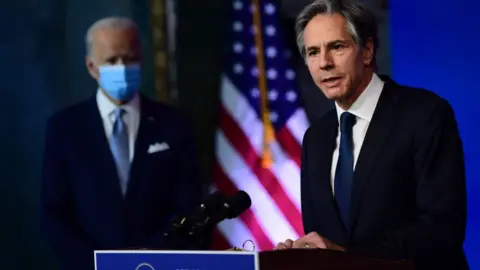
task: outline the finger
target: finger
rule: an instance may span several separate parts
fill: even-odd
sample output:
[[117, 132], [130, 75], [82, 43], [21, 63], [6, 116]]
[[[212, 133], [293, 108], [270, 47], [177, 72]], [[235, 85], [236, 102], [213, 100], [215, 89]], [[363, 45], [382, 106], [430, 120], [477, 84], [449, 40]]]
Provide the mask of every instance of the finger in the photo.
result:
[[318, 236], [320, 235], [316, 232], [311, 232], [304, 236], [304, 237], [309, 238], [316, 237], [314, 236]]
[[294, 241], [290, 239], [287, 239], [284, 243], [287, 247], [288, 248], [292, 248], [294, 243]]
[[315, 234], [309, 235], [309, 237], [307, 240], [310, 245], [311, 246], [317, 248], [327, 248], [327, 246], [326, 239], [322, 236], [316, 233]]
[[279, 250], [287, 249], [289, 247], [284, 243], [281, 242], [277, 244], [276, 249]]
[[309, 241], [317, 241], [323, 238], [322, 236], [315, 232], [314, 232], [307, 234], [305, 237], [306, 240]]
[[305, 242], [312, 248], [323, 248], [321, 249], [327, 248], [326, 241], [326, 239], [317, 233], [309, 233], [305, 238]]
[[309, 243], [305, 241], [305, 238], [301, 238], [297, 240], [292, 244], [293, 248], [307, 248], [309, 247], [305, 244]]

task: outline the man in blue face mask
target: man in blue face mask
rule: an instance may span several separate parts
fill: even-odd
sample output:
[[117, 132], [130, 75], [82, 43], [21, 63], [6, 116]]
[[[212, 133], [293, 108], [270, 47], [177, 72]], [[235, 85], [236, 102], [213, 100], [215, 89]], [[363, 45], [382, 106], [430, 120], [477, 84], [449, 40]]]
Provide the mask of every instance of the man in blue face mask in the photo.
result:
[[197, 174], [196, 159], [191, 130], [184, 116], [173, 108], [152, 101], [139, 94], [141, 82], [141, 44], [136, 25], [127, 18], [106, 18], [95, 23], [88, 31], [86, 37], [87, 52], [86, 65], [90, 74], [98, 83], [98, 90], [91, 98], [57, 113], [48, 121], [45, 150], [41, 208], [43, 230], [52, 246], [67, 269], [93, 269], [94, 250], [137, 247], [142, 248], [163, 248], [162, 235], [174, 215], [187, 212], [200, 203], [201, 188]]
[[136, 29], [132, 24], [132, 28], [127, 26], [123, 28], [116, 27], [99, 27], [92, 29], [87, 37], [87, 42], [88, 54], [86, 58], [86, 62], [89, 73], [98, 82], [100, 89], [111, 102], [117, 105], [121, 105], [131, 101], [138, 91], [141, 84], [141, 72], [140, 61], [141, 57], [140, 40]]

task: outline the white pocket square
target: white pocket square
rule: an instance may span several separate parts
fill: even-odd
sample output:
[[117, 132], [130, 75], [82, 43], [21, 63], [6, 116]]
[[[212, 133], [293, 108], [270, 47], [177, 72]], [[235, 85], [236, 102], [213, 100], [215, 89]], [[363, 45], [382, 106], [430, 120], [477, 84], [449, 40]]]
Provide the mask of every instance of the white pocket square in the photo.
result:
[[169, 149], [169, 145], [165, 142], [160, 143], [156, 142], [158, 143], [152, 144], [150, 145], [148, 149], [148, 153], [150, 154], [155, 153], [160, 151], [164, 151]]

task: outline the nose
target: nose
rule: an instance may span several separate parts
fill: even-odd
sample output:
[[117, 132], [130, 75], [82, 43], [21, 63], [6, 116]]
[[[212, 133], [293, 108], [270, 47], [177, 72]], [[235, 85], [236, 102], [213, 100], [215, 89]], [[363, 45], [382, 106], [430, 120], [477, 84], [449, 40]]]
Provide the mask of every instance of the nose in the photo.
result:
[[114, 64], [117, 65], [126, 65], [131, 64], [137, 62], [137, 58], [136, 57], [126, 56], [119, 56], [114, 59]]
[[125, 63], [124, 59], [122, 57], [118, 57], [114, 60], [116, 60], [115, 63], [117, 65], [124, 65]]
[[333, 63], [332, 58], [329, 52], [324, 51], [320, 53], [319, 58], [319, 65], [320, 69], [328, 71], [334, 68], [334, 64]]

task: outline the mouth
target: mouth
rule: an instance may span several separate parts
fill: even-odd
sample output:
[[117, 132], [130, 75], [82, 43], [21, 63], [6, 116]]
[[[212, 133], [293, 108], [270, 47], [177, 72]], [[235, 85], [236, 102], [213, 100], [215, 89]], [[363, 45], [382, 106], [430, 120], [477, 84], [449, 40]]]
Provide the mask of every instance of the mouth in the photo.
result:
[[328, 77], [324, 79], [320, 80], [322, 81], [320, 82], [328, 87], [334, 87], [338, 86], [341, 82], [342, 81], [342, 77], [338, 76], [331, 76], [333, 77]]

